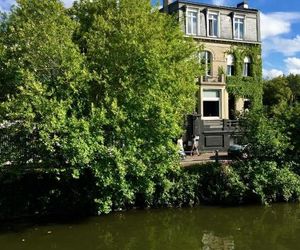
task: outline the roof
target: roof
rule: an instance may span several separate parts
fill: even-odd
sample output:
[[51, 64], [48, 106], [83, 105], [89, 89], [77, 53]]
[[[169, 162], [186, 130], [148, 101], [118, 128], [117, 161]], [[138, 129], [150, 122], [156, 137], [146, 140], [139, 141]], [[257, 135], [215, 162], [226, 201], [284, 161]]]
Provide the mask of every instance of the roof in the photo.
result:
[[258, 12], [258, 10], [256, 9], [250, 8], [242, 9], [244, 8], [239, 8], [231, 6], [222, 6], [210, 4], [204, 3], [188, 0], [177, 0], [170, 4], [171, 5], [179, 3], [190, 4], [195, 5], [202, 6], [210, 8], [218, 8], [222, 9], [235, 11], [248, 12]]

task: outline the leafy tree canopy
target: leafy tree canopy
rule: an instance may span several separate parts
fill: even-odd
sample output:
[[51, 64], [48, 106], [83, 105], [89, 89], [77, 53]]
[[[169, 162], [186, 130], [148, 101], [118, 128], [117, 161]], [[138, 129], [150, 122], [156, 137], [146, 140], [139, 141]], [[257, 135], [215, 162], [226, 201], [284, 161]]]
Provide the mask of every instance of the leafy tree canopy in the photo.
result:
[[268, 109], [267, 111], [271, 114], [282, 113], [288, 106], [300, 101], [300, 75], [295, 75], [291, 74], [287, 76], [281, 76], [274, 78], [270, 80], [266, 80], [264, 84], [264, 91], [263, 100], [264, 104]]
[[1, 21], [0, 45], [0, 74], [1, 98], [0, 111], [1, 137], [5, 136], [5, 142], [1, 146], [1, 164], [9, 162], [18, 167], [27, 167], [73, 169], [73, 176], [77, 176], [82, 168], [91, 168], [97, 177], [102, 199], [98, 201], [100, 211], [108, 211], [113, 206], [117, 207], [121, 204], [132, 203], [141, 194], [146, 203], [154, 199], [155, 185], [160, 182], [163, 197], [171, 183], [164, 177], [169, 169], [173, 169], [178, 159], [173, 140], [180, 135], [183, 116], [194, 109], [195, 77], [199, 68], [194, 56], [196, 49], [192, 40], [184, 39], [177, 22], [173, 17], [160, 13], [145, 0], [96, 0], [92, 1], [84, 0], [77, 2], [72, 9], [66, 11], [59, 0], [18, 0], [17, 5], [8, 16]]
[[282, 76], [281, 76], [268, 81], [266, 81], [264, 85], [264, 90], [263, 101], [264, 105], [268, 107], [268, 111], [271, 113], [277, 113], [281, 112], [291, 103], [293, 94], [292, 91], [289, 86], [289, 83], [286, 77]]

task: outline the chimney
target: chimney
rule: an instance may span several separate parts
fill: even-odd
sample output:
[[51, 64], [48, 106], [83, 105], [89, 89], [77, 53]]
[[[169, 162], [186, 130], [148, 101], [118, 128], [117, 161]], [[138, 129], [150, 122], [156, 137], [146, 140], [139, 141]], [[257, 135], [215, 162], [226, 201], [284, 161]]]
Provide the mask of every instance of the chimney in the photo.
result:
[[248, 9], [249, 8], [248, 1], [249, 0], [244, 0], [244, 1], [238, 4], [237, 3], [237, 8], [244, 9]]
[[171, 4], [171, 0], [163, 0], [163, 11], [167, 13], [169, 12], [169, 4]]

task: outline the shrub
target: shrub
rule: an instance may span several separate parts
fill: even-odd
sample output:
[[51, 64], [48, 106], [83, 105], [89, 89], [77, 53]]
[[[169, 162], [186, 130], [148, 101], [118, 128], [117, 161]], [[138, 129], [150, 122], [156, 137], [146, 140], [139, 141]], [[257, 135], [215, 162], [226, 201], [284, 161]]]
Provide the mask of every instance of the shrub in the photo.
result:
[[287, 134], [284, 130], [284, 125], [279, 120], [267, 118], [263, 113], [256, 110], [240, 118], [241, 131], [243, 135], [241, 144], [250, 144], [249, 151], [251, 158], [256, 159], [260, 161], [272, 161], [281, 162], [286, 159], [286, 154], [287, 150], [291, 148], [290, 139]]
[[242, 181], [241, 181], [240, 177], [231, 166], [227, 165], [222, 165], [214, 163], [208, 163], [210, 164], [201, 165], [187, 170], [188, 173], [193, 173], [198, 175], [198, 180], [197, 185], [195, 191], [197, 196], [199, 200], [206, 203], [234, 205], [242, 203], [246, 189], [246, 187]]
[[296, 174], [290, 170], [289, 166], [285, 165], [280, 168], [276, 162], [266, 161], [260, 161], [254, 160], [252, 161], [235, 163], [233, 167], [237, 173], [241, 178], [243, 182], [247, 187], [247, 191], [245, 194], [245, 202], [260, 202], [264, 204], [281, 201], [289, 201], [298, 200], [300, 196], [300, 177]]
[[74, 175], [73, 171], [55, 170], [48, 171], [32, 170], [21, 171], [23, 173], [9, 170], [1, 171], [0, 176], [0, 220], [16, 218], [27, 216], [49, 216], [53, 215], [58, 216], [89, 215], [95, 212], [94, 200], [96, 193], [95, 179], [91, 171], [87, 169], [81, 172], [78, 176]]

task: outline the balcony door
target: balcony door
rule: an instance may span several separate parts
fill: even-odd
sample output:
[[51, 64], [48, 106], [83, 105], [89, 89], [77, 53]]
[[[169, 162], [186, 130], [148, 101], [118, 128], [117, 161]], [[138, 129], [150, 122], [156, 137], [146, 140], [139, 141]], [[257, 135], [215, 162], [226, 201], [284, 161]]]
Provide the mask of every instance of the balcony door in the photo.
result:
[[212, 53], [208, 51], [204, 51], [200, 53], [200, 62], [203, 67], [205, 72], [205, 76], [208, 77], [212, 76]]

